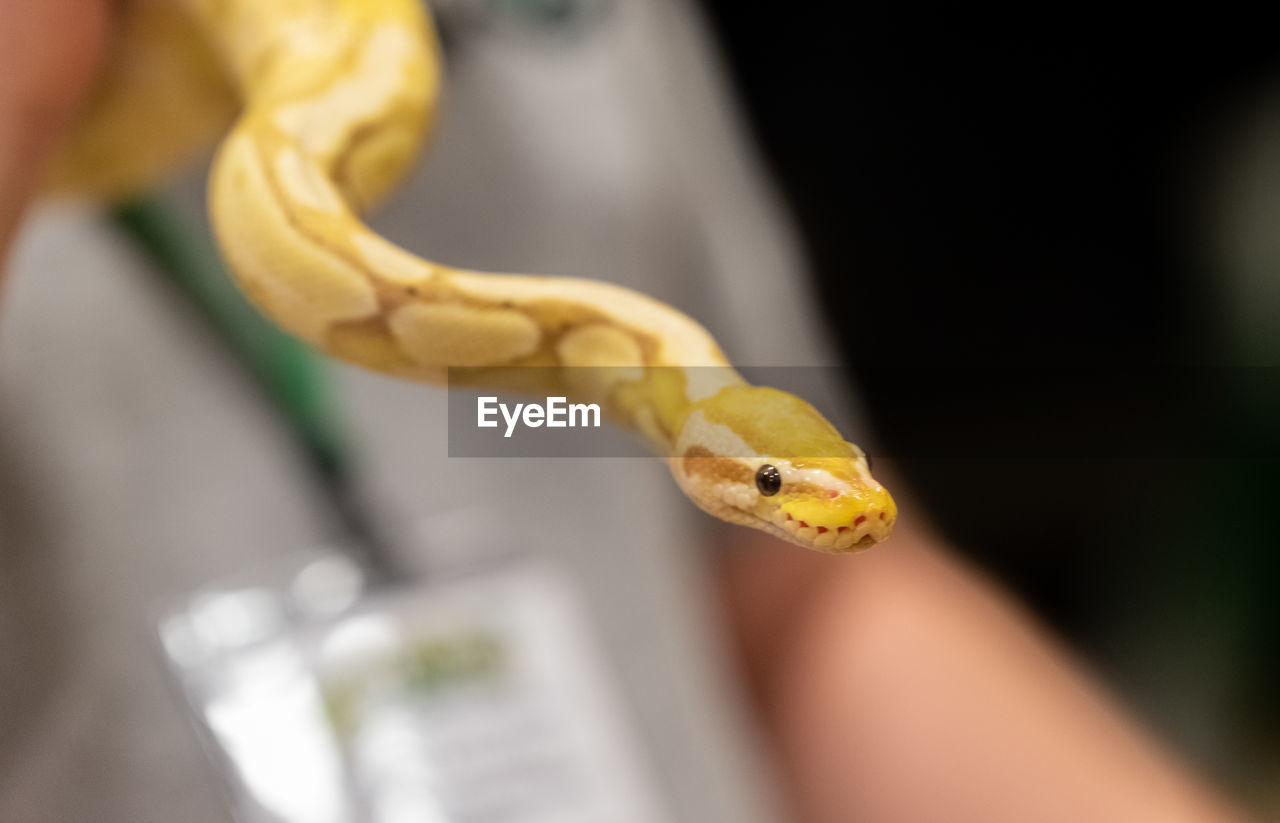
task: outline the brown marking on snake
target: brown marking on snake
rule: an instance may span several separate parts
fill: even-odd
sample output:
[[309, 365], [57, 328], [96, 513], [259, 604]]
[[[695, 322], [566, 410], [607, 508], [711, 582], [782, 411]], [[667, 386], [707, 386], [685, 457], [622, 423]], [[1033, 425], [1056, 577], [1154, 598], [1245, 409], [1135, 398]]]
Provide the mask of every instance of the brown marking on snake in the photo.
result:
[[790, 494], [816, 496], [814, 497], [823, 497], [828, 496], [829, 492], [827, 488], [816, 484], [799, 482], [784, 483], [781, 490]]
[[690, 447], [682, 457], [685, 474], [707, 477], [717, 481], [750, 484], [754, 483], [754, 474], [750, 468], [735, 460], [717, 456], [705, 447], [696, 445]]
[[[738, 483], [750, 486], [755, 484], [755, 472], [747, 466], [736, 460], [718, 456], [704, 446], [695, 445], [688, 448], [682, 458], [685, 473], [710, 478], [717, 481]], [[828, 492], [826, 488], [815, 484], [802, 482], [784, 483], [780, 491], [793, 495], [826, 496]]]

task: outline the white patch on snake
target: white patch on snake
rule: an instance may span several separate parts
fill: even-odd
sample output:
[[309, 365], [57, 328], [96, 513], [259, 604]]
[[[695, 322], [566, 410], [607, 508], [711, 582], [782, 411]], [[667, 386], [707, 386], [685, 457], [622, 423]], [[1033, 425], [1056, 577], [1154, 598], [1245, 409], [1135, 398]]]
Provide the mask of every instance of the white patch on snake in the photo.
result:
[[412, 33], [402, 26], [388, 24], [376, 27], [366, 39], [360, 59], [348, 74], [332, 85], [320, 96], [283, 107], [275, 114], [275, 123], [282, 130], [296, 138], [308, 153], [330, 157], [338, 151], [353, 125], [372, 119], [391, 107], [395, 97], [403, 93], [405, 86], [404, 72], [407, 61], [412, 59], [418, 48]]
[[864, 486], [869, 489], [883, 489], [880, 483], [874, 479], [865, 460], [860, 460], [856, 465], [857, 480]]
[[296, 148], [284, 148], [277, 153], [274, 164], [277, 180], [295, 202], [315, 210], [333, 214], [342, 214], [345, 210], [344, 204], [330, 182]]
[[707, 449], [715, 456], [741, 459], [755, 469], [760, 462], [760, 455], [752, 449], [740, 435], [727, 425], [709, 422], [702, 410], [696, 410], [688, 416], [677, 440], [675, 452], [677, 456], [684, 455], [692, 446], [700, 446]]
[[363, 229], [351, 233], [351, 241], [357, 251], [378, 277], [395, 282], [408, 284], [419, 283], [431, 277], [434, 271], [430, 263], [411, 254], [372, 232]]
[[520, 312], [502, 309], [481, 309], [452, 304], [430, 303], [411, 303], [395, 311], [389, 318], [389, 327], [406, 352], [422, 366], [496, 366], [508, 363], [533, 353], [539, 344], [541, 332], [532, 320]]
[[793, 467], [790, 461], [784, 458], [770, 458], [771, 464], [778, 468], [785, 483], [804, 483], [814, 485], [831, 491], [846, 492], [852, 490], [850, 484], [834, 476], [825, 470], [816, 468], [800, 469]]

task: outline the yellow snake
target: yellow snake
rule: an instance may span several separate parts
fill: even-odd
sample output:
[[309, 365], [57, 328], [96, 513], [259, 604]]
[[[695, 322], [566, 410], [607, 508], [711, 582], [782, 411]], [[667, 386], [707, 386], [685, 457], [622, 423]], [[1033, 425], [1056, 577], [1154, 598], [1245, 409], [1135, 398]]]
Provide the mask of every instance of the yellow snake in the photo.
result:
[[238, 113], [216, 155], [209, 186], [212, 219], [220, 247], [241, 288], [269, 319], [332, 356], [389, 374], [439, 383], [451, 367], [454, 379], [511, 385], [530, 374], [539, 382], [523, 389], [595, 399], [616, 422], [640, 434], [668, 463], [679, 486], [700, 508], [719, 518], [766, 531], [792, 543], [829, 552], [857, 550], [888, 537], [896, 517], [895, 502], [871, 474], [866, 457], [805, 401], [775, 389], [749, 385], [733, 370], [709, 332], [681, 312], [632, 290], [593, 280], [471, 272], [420, 259], [371, 232], [358, 217], [400, 181], [432, 126], [441, 78], [441, 62], [433, 25], [418, 0], [133, 0], [125, 5], [115, 54], [97, 96], [63, 153], [57, 178], [67, 185], [115, 196], [149, 183]]

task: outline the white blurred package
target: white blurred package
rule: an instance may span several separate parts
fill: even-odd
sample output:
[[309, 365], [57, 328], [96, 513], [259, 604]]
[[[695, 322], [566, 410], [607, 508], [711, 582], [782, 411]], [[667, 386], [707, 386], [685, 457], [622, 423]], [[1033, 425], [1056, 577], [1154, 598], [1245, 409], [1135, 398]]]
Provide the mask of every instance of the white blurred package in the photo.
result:
[[258, 584], [212, 590], [195, 597], [160, 621], [164, 648], [188, 702], [229, 777], [237, 820], [252, 823], [658, 823], [669, 820], [637, 753], [636, 738], [620, 709], [569, 583], [547, 567], [529, 564], [371, 596], [363, 594], [360, 573], [343, 558], [329, 555], [304, 566], [278, 585]]

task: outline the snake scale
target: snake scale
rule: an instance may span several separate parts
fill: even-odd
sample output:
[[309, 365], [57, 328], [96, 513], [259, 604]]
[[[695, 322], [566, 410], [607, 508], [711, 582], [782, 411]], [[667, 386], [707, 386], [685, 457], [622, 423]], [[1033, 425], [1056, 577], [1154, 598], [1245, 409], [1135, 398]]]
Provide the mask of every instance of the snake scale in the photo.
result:
[[419, 0], [128, 0], [122, 8], [118, 42], [97, 94], [63, 152], [56, 178], [61, 184], [112, 196], [147, 185], [228, 124], [209, 181], [210, 212], [219, 246], [239, 286], [265, 315], [292, 334], [338, 358], [388, 374], [417, 380], [493, 382], [524, 367], [543, 384], [524, 388], [597, 400], [615, 422], [639, 434], [667, 462], [678, 485], [698, 507], [721, 519], [759, 529], [799, 545], [829, 552], [851, 552], [887, 538], [896, 518], [895, 502], [871, 474], [867, 458], [804, 400], [776, 389], [750, 385], [736, 373], [709, 332], [684, 314], [641, 293], [594, 280], [475, 272], [426, 261], [384, 240], [359, 219], [403, 177], [432, 128], [443, 69], [433, 23]]

